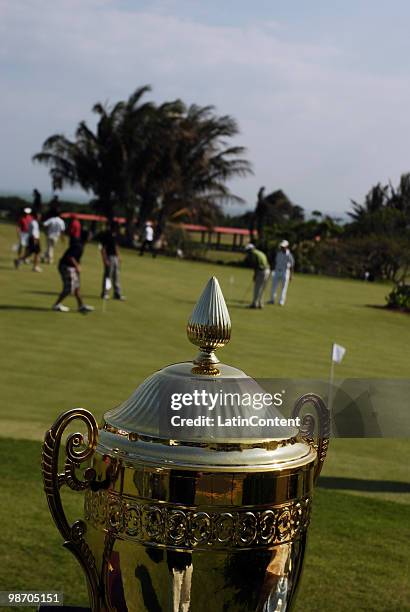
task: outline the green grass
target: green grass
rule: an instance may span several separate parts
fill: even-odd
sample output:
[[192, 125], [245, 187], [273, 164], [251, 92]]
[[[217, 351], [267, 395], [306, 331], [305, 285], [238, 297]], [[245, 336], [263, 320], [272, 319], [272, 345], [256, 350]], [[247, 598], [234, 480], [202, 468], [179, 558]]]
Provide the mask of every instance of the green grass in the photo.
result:
[[212, 264], [226, 264], [231, 265], [243, 261], [244, 257], [243, 252], [235, 251], [230, 251], [211, 249], [207, 249], [203, 255], [203, 259]]
[[[1, 488], [0, 589], [64, 589], [67, 602], [78, 605], [87, 601], [80, 571], [71, 555], [61, 548], [61, 541], [49, 515], [40, 477], [40, 442], [45, 431], [61, 411], [81, 404], [100, 418], [105, 411], [126, 398], [147, 375], [166, 364], [191, 358], [197, 350], [185, 338], [185, 323], [208, 277], [214, 273], [219, 279], [230, 309], [233, 331], [231, 343], [219, 352], [222, 359], [256, 377], [328, 377], [330, 343], [335, 340], [349, 349], [343, 363], [336, 368], [340, 377], [408, 378], [410, 358], [410, 321], [408, 316], [370, 307], [383, 304], [388, 287], [384, 285], [297, 275], [291, 285], [286, 308], [271, 307], [259, 312], [245, 310], [244, 305], [249, 300], [251, 271], [163, 258], [139, 257], [134, 253], [124, 253], [122, 277], [127, 303], [108, 302], [105, 313], [98, 298], [102, 273], [97, 246], [87, 245], [82, 274], [83, 293], [97, 311], [87, 316], [78, 315], [70, 298], [67, 302], [74, 310], [67, 315], [49, 311], [61, 284], [55, 266], [45, 267], [42, 274], [32, 274], [28, 265], [15, 272], [12, 266], [13, 228], [0, 224], [0, 268], [2, 290], [0, 299], [1, 351], [0, 460]], [[409, 493], [398, 492], [394, 484], [409, 481], [409, 442], [405, 440], [338, 440], [332, 441], [322, 483], [327, 487], [317, 489], [304, 576], [296, 607], [296, 611], [409, 610], [406, 549], [409, 536]], [[66, 500], [73, 519], [81, 514], [82, 495], [69, 493]], [[354, 479], [364, 486], [337, 489], [337, 478]], [[380, 485], [367, 490], [366, 480]]]

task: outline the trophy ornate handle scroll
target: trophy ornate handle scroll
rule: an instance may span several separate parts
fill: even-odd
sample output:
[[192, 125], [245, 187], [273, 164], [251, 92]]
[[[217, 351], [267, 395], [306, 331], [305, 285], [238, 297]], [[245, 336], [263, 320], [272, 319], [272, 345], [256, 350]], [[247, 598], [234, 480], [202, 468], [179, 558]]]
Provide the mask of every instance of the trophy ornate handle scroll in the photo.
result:
[[[98, 592], [98, 576], [93, 555], [84, 539], [86, 524], [81, 520], [75, 521], [71, 526], [68, 522], [63, 508], [60, 491], [61, 487], [67, 485], [71, 490], [82, 491], [90, 487], [95, 478], [95, 471], [91, 468], [87, 468], [84, 473], [84, 481], [79, 480], [76, 475], [76, 469], [80, 468], [81, 464], [89, 460], [93, 454], [97, 444], [98, 434], [98, 425], [93, 415], [85, 409], [79, 408], [67, 411], [60, 416], [46, 433], [42, 453], [42, 471], [45, 491], [51, 515], [64, 540], [64, 546], [72, 552], [81, 565], [86, 576], [90, 603], [93, 611], [101, 610]], [[84, 449], [84, 436], [80, 433], [75, 433], [68, 436], [65, 448], [66, 457], [64, 465], [64, 472], [58, 474], [59, 456], [62, 436], [68, 425], [75, 420], [81, 420], [86, 424], [88, 433], [86, 446]]]
[[[317, 451], [317, 463], [314, 475], [314, 481], [316, 482], [320, 474], [324, 461], [326, 457], [329, 443], [330, 431], [330, 412], [323, 400], [319, 395], [312, 393], [306, 393], [297, 400], [292, 412], [292, 416], [296, 417], [300, 415], [301, 410], [307, 405], [312, 404], [316, 411], [317, 419], [310, 413], [305, 414], [302, 419], [301, 434], [304, 439]], [[316, 441], [314, 437], [314, 431], [316, 423], [318, 431]]]

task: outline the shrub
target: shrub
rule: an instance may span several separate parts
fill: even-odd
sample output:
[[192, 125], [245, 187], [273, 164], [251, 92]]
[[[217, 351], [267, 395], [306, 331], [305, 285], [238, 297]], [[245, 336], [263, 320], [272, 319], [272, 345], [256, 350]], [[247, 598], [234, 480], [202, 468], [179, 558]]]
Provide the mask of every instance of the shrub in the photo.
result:
[[388, 308], [402, 310], [406, 312], [410, 312], [410, 284], [403, 284], [397, 284], [386, 298]]
[[178, 251], [182, 251], [184, 257], [188, 259], [199, 260], [206, 260], [207, 246], [199, 242], [195, 242], [191, 240], [187, 232], [183, 230], [180, 226], [172, 224], [167, 224], [162, 239], [163, 249], [166, 254], [176, 256]]

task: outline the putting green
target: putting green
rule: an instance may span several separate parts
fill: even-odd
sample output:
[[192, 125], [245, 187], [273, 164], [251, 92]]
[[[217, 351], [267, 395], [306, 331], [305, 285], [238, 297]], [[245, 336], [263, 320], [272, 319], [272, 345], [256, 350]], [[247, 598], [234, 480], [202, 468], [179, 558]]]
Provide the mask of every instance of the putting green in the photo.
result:
[[[270, 306], [259, 312], [244, 308], [250, 297], [250, 270], [164, 258], [139, 257], [135, 252], [123, 252], [122, 278], [126, 303], [108, 301], [104, 308], [100, 299], [101, 261], [95, 244], [86, 247], [82, 275], [82, 290], [87, 302], [97, 309], [86, 317], [77, 313], [72, 297], [66, 303], [74, 309], [68, 314], [52, 312], [50, 308], [61, 285], [56, 266], [45, 266], [42, 274], [34, 274], [27, 265], [16, 271], [12, 266], [14, 227], [0, 224], [0, 272], [2, 279], [0, 310], [2, 349], [0, 355], [1, 388], [0, 423], [0, 467], [2, 474], [2, 499], [0, 516], [6, 536], [0, 540], [0, 583], [3, 588], [64, 588], [67, 603], [85, 604], [85, 592], [74, 559], [59, 547], [59, 538], [49, 518], [41, 483], [39, 462], [40, 442], [45, 430], [60, 412], [78, 405], [90, 409], [98, 418], [111, 407], [125, 399], [147, 374], [167, 364], [192, 358], [196, 350], [186, 339], [185, 324], [194, 304], [210, 275], [217, 275], [230, 310], [233, 330], [230, 344], [219, 352], [220, 358], [256, 377], [327, 378], [331, 342], [335, 341], [348, 348], [345, 360], [336, 368], [339, 377], [409, 378], [410, 348], [410, 318], [380, 309], [389, 285], [297, 275], [290, 285], [287, 307]], [[405, 543], [409, 536], [408, 506], [410, 499], [405, 484], [409, 479], [409, 442], [404, 439], [388, 440], [333, 440], [315, 504], [306, 569], [296, 610], [406, 610]], [[71, 492], [67, 500], [74, 517], [81, 512], [81, 497]]]

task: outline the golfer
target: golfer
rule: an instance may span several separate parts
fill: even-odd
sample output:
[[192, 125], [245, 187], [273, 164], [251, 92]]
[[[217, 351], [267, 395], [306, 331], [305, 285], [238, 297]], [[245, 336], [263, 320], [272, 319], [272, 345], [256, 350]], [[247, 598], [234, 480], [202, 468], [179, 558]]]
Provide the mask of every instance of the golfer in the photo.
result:
[[52, 264], [54, 259], [54, 249], [61, 235], [65, 230], [65, 223], [58, 214], [57, 209], [53, 208], [50, 212], [51, 214], [49, 218], [42, 224], [46, 228], [47, 234], [47, 248], [44, 256], [42, 261]]
[[38, 264], [40, 252], [40, 232], [39, 221], [40, 215], [34, 212], [33, 212], [29, 222], [28, 229], [28, 246], [24, 253], [17, 258], [14, 262], [16, 269], [19, 267], [22, 262], [32, 255], [33, 255], [33, 266], [32, 268], [33, 272], [41, 272], [42, 270]]
[[27, 255], [28, 250], [29, 234], [29, 226], [32, 219], [31, 213], [32, 211], [30, 207], [26, 207], [18, 221], [17, 227], [18, 239], [19, 239], [18, 246], [18, 258], [14, 261], [17, 268], [19, 264], [18, 259], [23, 258], [24, 259]]
[[80, 293], [80, 262], [83, 254], [86, 237], [82, 235], [81, 239], [73, 240], [68, 248], [60, 259], [58, 268], [63, 282], [63, 288], [55, 303], [52, 308], [54, 311], [65, 312], [69, 312], [70, 308], [66, 306], [61, 302], [69, 295], [74, 295], [77, 301], [79, 312], [86, 313], [94, 310], [94, 308], [84, 303]]
[[278, 305], [283, 306], [286, 301], [287, 292], [289, 283], [292, 277], [294, 266], [294, 259], [289, 249], [289, 243], [287, 240], [283, 240], [279, 245], [279, 249], [276, 255], [275, 264], [275, 268], [272, 274], [272, 289], [271, 300], [267, 303], [274, 304], [275, 302], [278, 285], [281, 284], [281, 292]]
[[270, 275], [270, 269], [267, 257], [263, 252], [255, 248], [255, 244], [249, 243], [245, 248], [248, 257], [254, 270], [254, 274], [253, 278], [254, 282], [254, 290], [253, 301], [249, 308], [259, 309], [263, 308], [263, 293]]
[[144, 232], [144, 238], [141, 245], [140, 252], [140, 256], [143, 256], [146, 249], [148, 248], [154, 258], [156, 255], [154, 247], [154, 229], [151, 221], [147, 221], [145, 225]]
[[101, 247], [101, 253], [104, 267], [103, 272], [102, 294], [101, 295], [102, 299], [109, 299], [109, 292], [112, 285], [114, 293], [114, 299], [123, 301], [126, 299], [122, 294], [120, 283], [120, 257], [118, 243], [118, 225], [116, 221], [111, 221], [109, 228], [99, 236]]

